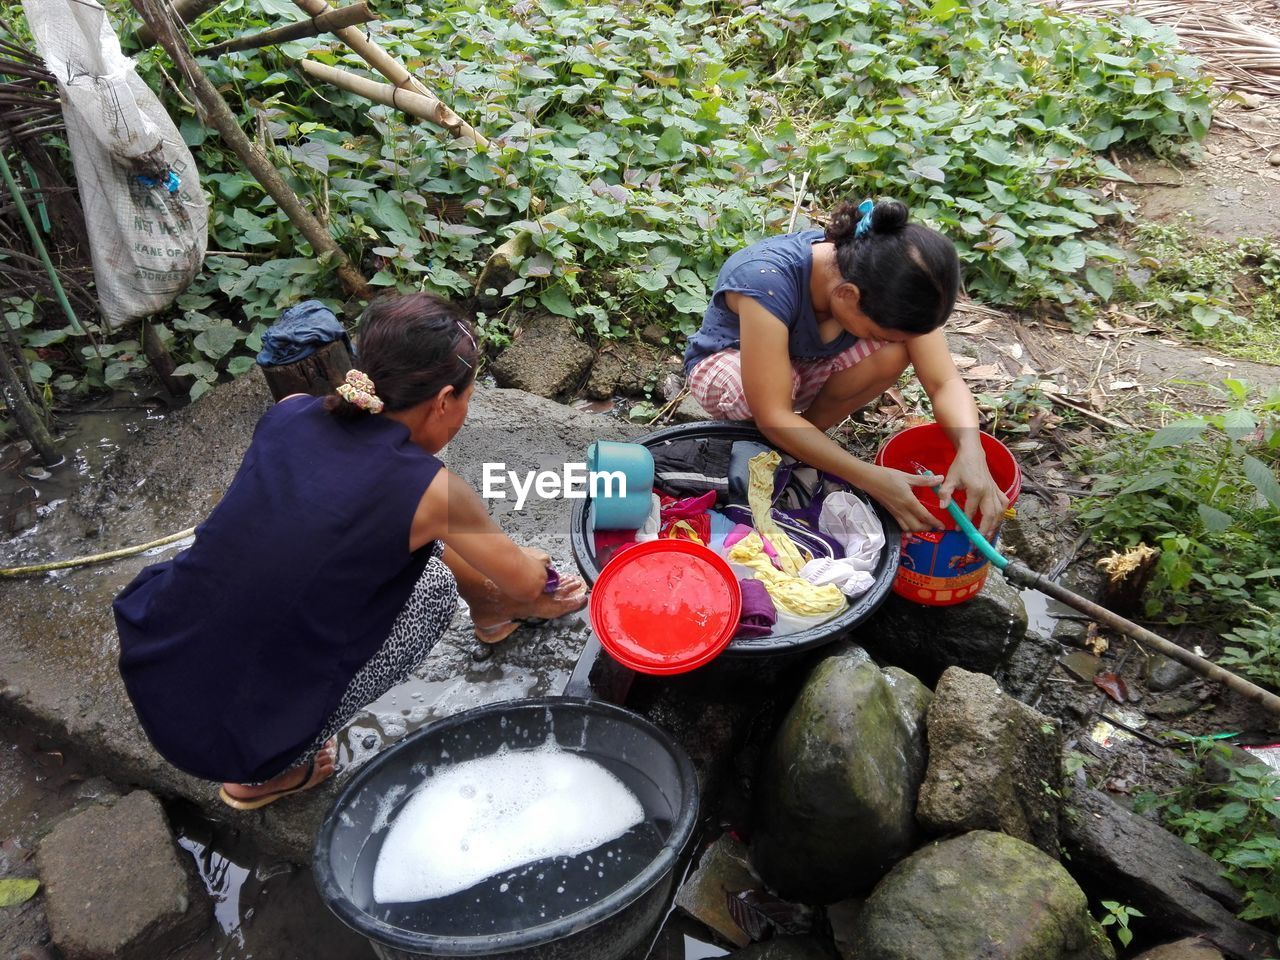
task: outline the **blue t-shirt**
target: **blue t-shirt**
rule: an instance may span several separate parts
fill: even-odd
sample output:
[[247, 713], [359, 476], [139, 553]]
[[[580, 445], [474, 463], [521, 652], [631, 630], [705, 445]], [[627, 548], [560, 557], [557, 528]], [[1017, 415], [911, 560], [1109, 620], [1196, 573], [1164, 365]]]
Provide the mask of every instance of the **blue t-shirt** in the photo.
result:
[[382, 415], [340, 420], [324, 411], [321, 398], [292, 398], [277, 404], [262, 418], [230, 488], [198, 530], [193, 545], [171, 560], [145, 568], [113, 603], [121, 646], [119, 668], [142, 725], [158, 752], [181, 770], [209, 780], [256, 783], [282, 772], [304, 751], [336, 709], [353, 676], [382, 645], [429, 559], [430, 545], [410, 552], [410, 529], [419, 502], [442, 464], [412, 441], [405, 426]]
[[845, 330], [832, 341], [823, 343], [811, 302], [812, 246], [824, 239], [824, 231], [810, 230], [764, 239], [732, 255], [721, 270], [700, 330], [690, 338], [686, 350], [684, 367], [686, 375], [703, 359], [723, 350], [740, 348], [740, 319], [725, 304], [726, 293], [739, 293], [756, 301], [785, 324], [789, 332], [789, 354], [792, 359], [819, 359], [833, 356], [851, 347], [858, 339]]

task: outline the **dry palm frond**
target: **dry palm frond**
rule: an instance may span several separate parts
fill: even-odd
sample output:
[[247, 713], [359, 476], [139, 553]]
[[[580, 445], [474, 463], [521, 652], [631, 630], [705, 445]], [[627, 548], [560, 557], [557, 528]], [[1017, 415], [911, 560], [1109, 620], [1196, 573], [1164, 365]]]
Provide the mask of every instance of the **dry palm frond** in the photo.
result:
[[1172, 29], [1186, 50], [1202, 59], [1220, 86], [1234, 90], [1266, 95], [1280, 93], [1280, 37], [1221, 12], [1219, 4], [1187, 0], [1057, 0], [1050, 5], [1061, 12], [1089, 15], [1111, 13], [1135, 16]]

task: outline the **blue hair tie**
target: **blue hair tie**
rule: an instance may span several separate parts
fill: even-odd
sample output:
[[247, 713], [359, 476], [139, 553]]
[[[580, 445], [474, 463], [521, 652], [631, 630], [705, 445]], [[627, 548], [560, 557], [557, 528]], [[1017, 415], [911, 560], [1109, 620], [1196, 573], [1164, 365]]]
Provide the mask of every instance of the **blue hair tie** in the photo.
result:
[[856, 211], [862, 215], [855, 229], [854, 234], [855, 239], [861, 238], [872, 231], [872, 217], [875, 205], [874, 201], [868, 199], [860, 203]]

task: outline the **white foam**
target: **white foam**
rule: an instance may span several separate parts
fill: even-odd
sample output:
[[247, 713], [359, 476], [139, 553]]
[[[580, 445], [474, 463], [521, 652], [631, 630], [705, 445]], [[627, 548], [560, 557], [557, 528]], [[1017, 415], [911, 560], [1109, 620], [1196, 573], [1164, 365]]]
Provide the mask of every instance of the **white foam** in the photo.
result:
[[644, 819], [643, 807], [633, 793], [613, 774], [594, 761], [550, 743], [533, 751], [506, 751], [456, 765], [433, 775], [408, 800], [394, 821], [380, 851], [373, 878], [373, 896], [380, 904], [434, 899], [462, 891], [488, 877], [543, 858], [580, 854], [617, 838]]

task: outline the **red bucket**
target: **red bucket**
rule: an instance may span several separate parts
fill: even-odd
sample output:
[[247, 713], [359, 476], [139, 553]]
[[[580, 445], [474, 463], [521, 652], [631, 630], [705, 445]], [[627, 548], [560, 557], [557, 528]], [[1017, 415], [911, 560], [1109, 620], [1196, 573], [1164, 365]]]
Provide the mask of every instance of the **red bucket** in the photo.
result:
[[[956, 604], [971, 598], [982, 589], [989, 571], [989, 563], [957, 527], [947, 510], [941, 507], [936, 493], [930, 486], [915, 487], [916, 496], [931, 514], [945, 525], [946, 530], [903, 534], [899, 570], [893, 585], [894, 592], [907, 599], [924, 605], [943, 606]], [[922, 466], [943, 477], [955, 458], [955, 449], [943, 428], [936, 424], [924, 424], [903, 431], [890, 438], [877, 453], [875, 464], [914, 474]], [[994, 437], [984, 432], [980, 436], [988, 467], [994, 480], [1013, 505], [1020, 493], [1021, 475], [1017, 462], [1007, 447]], [[955, 500], [962, 508], [965, 503], [964, 491], [956, 491]], [[981, 515], [974, 517], [975, 526], [981, 523]]]

